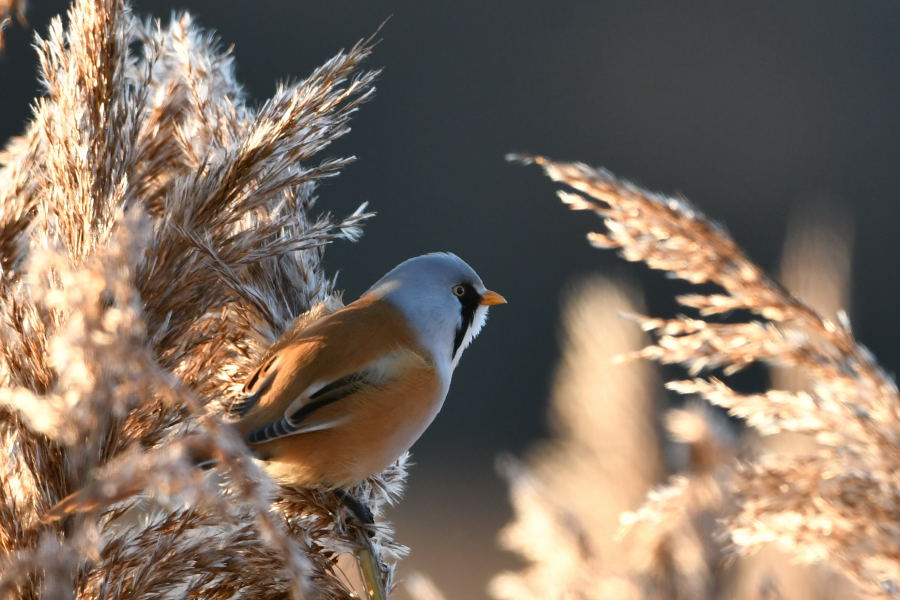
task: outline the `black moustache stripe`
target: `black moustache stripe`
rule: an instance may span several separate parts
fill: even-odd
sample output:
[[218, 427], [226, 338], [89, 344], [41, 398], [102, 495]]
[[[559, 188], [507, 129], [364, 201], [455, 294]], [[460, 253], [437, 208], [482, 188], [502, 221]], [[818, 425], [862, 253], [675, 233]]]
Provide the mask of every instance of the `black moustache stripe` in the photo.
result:
[[456, 358], [466, 334], [472, 325], [474, 320], [476, 311], [481, 301], [481, 296], [469, 285], [465, 285], [466, 290], [463, 296], [458, 297], [461, 305], [461, 321], [456, 330], [451, 358]]

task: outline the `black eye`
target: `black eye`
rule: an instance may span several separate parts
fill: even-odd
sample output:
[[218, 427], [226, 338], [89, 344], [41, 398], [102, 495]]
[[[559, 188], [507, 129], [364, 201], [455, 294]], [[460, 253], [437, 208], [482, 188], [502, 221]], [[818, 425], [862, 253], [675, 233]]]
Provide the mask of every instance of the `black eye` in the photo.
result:
[[465, 295], [466, 291], [466, 290], [465, 286], [461, 285], [457, 285], [452, 288], [452, 290], [453, 294], [458, 297], [461, 297]]

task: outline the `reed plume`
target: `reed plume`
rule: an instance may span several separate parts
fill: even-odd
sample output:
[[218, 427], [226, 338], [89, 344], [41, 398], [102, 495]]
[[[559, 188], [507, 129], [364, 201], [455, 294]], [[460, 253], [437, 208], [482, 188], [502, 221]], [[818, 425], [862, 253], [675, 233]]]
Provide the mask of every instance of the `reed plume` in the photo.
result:
[[[368, 39], [333, 57], [302, 81], [279, 86], [273, 96], [255, 109], [234, 76], [233, 56], [185, 13], [168, 22], [138, 18], [122, 0], [79, 0], [36, 41], [43, 90], [24, 133], [9, 142], [0, 155], [0, 441], [5, 458], [0, 465], [0, 596], [24, 598], [281, 598], [285, 597], [348, 598], [355, 592], [338, 559], [363, 546], [378, 556], [384, 587], [392, 588], [393, 560], [403, 553], [386, 524], [369, 529], [347, 518], [338, 499], [314, 490], [278, 487], [247, 455], [244, 446], [219, 415], [232, 403], [245, 378], [281, 333], [340, 306], [340, 295], [321, 265], [325, 246], [333, 240], [356, 240], [369, 213], [364, 206], [342, 219], [316, 212], [318, 182], [337, 175], [353, 158], [321, 159], [328, 144], [348, 132], [351, 115], [372, 95], [376, 71], [359, 70], [374, 44]], [[406, 459], [351, 491], [378, 513], [402, 493]], [[92, 510], [52, 523], [41, 521], [52, 505], [79, 488], [92, 499]], [[214, 477], [192, 466], [197, 453], [214, 455], [221, 466]]]
[[645, 340], [638, 328], [617, 318], [620, 311], [632, 311], [639, 300], [608, 281], [599, 278], [583, 283], [565, 304], [563, 360], [556, 373], [552, 402], [551, 422], [556, 436], [535, 449], [527, 466], [507, 457], [502, 464], [502, 471], [508, 480], [517, 520], [501, 532], [502, 545], [525, 556], [530, 565], [520, 573], [503, 573], [490, 584], [494, 596], [500, 599], [570, 597], [576, 598], [633, 597], [633, 593], [610, 593], [626, 580], [627, 557], [612, 542], [618, 528], [618, 514], [633, 507], [663, 475], [655, 423], [655, 374], [652, 365], [634, 362], [628, 365], [615, 365], [614, 356], [640, 348]]
[[[670, 442], [661, 435], [658, 369], [648, 362], [618, 360], [624, 355], [640, 350], [649, 340], [634, 323], [621, 319], [620, 313], [641, 310], [638, 294], [620, 283], [598, 278], [581, 284], [565, 306], [563, 357], [555, 379], [551, 408], [553, 438], [537, 447], [525, 464], [507, 459], [501, 468], [508, 479], [516, 519], [501, 532], [501, 543], [527, 560], [525, 569], [501, 574], [492, 581], [491, 592], [497, 599], [546, 598], [606, 599], [714, 598], [726, 579], [721, 564], [723, 549], [712, 534], [712, 525], [725, 503], [723, 463], [729, 458], [732, 444], [711, 412], [695, 406], [665, 411]], [[652, 515], [627, 512], [635, 509], [670, 470], [678, 474], [670, 491], [655, 493]], [[622, 535], [621, 514], [631, 523], [626, 534]], [[677, 493], [679, 502], [668, 502]]]
[[[725, 409], [764, 436], [785, 432], [799, 433], [817, 441], [816, 449], [796, 455], [768, 454], [732, 467], [723, 488], [728, 494], [726, 531], [734, 552], [744, 556], [772, 543], [803, 562], [825, 562], [855, 582], [865, 594], [896, 598], [900, 593], [900, 484], [894, 474], [900, 462], [900, 406], [896, 384], [854, 338], [845, 314], [834, 320], [823, 317], [788, 292], [750, 261], [725, 231], [682, 200], [651, 193], [600, 170], [576, 163], [557, 163], [541, 157], [521, 159], [539, 164], [550, 177], [575, 191], [559, 191], [560, 198], [573, 210], [590, 210], [602, 218], [607, 232], [588, 235], [595, 247], [617, 249], [626, 260], [638, 261], [694, 284], [710, 284], [719, 290], [680, 296], [677, 300], [697, 316], [678, 315], [672, 318], [634, 317], [654, 341], [634, 355], [668, 364], [681, 364], [688, 369], [692, 379], [668, 382], [667, 387], [681, 394], [697, 395]], [[739, 393], [711, 371], [731, 374], [755, 362], [796, 369], [807, 383], [802, 390], [769, 389], [755, 394]], [[686, 484], [678, 478], [651, 496], [648, 504], [634, 513], [631, 522], [667, 521], [672, 507], [689, 503]]]
[[[825, 317], [836, 318], [840, 311], [850, 309], [850, 259], [852, 255], [852, 220], [832, 209], [807, 207], [797, 210], [790, 220], [779, 269], [779, 279], [791, 293]], [[739, 600], [755, 598], [758, 590], [764, 586], [777, 586], [783, 596], [792, 600], [849, 599], [863, 597], [846, 578], [836, 573], [824, 563], [805, 565], [791, 561], [790, 556], [772, 546], [738, 562], [733, 596]], [[816, 452], [816, 441], [807, 435], [787, 432], [768, 436], [748, 435], [747, 444], [753, 452], [780, 455]], [[772, 388], [800, 392], [811, 383], [805, 380], [802, 369], [774, 366], [769, 369]]]

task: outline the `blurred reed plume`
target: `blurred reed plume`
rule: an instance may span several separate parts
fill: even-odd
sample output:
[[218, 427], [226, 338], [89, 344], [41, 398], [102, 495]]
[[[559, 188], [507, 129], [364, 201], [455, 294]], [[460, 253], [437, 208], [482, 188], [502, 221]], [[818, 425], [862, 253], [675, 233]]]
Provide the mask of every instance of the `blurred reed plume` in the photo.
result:
[[493, 595], [502, 599], [571, 597], [576, 598], [629, 597], [615, 586], [621, 583], [623, 563], [628, 561], [611, 542], [618, 528], [618, 514], [636, 505], [663, 475], [653, 415], [655, 411], [655, 374], [652, 365], [635, 361], [627, 365], [614, 365], [614, 356], [641, 348], [644, 336], [639, 329], [618, 319], [618, 311], [634, 311], [636, 299], [610, 282], [596, 278], [583, 284], [571, 297], [564, 312], [565, 333], [562, 362], [555, 377], [551, 420], [557, 438], [537, 448], [529, 461], [530, 469], [508, 457], [500, 465], [510, 483], [517, 520], [500, 534], [503, 545], [527, 558], [529, 565], [523, 573], [503, 573], [490, 584]]
[[[826, 564], [851, 580], [868, 596], [900, 597], [900, 483], [895, 474], [900, 462], [900, 407], [896, 385], [854, 338], [842, 312], [835, 321], [824, 317], [786, 291], [751, 262], [725, 232], [681, 200], [656, 195], [588, 166], [528, 157], [520, 160], [538, 163], [551, 178], [576, 190], [559, 192], [560, 198], [574, 210], [591, 210], [602, 218], [608, 232], [588, 236], [594, 246], [618, 249], [626, 260], [638, 261], [695, 284], [712, 284], [720, 290], [680, 296], [677, 301], [699, 315], [668, 318], [634, 317], [654, 340], [633, 355], [686, 366], [693, 378], [666, 384], [680, 394], [698, 395], [743, 420], [763, 437], [790, 431], [814, 440], [815, 444], [797, 453], [764, 452], [757, 458], [740, 464], [731, 459], [729, 445], [716, 440], [714, 424], [695, 409], [670, 415], [667, 423], [672, 435], [690, 444], [695, 468], [689, 476], [677, 476], [649, 495], [646, 504], [623, 517], [629, 535], [671, 530], [673, 522], [692, 523], [696, 550], [673, 553], [675, 577], [667, 576], [668, 590], [647, 593], [646, 580], [630, 576], [620, 580], [619, 597], [727, 597], [729, 575], [712, 572], [723, 565], [706, 541], [715, 540], [712, 517], [721, 516], [732, 556], [744, 557], [773, 544], [798, 561]], [[720, 371], [726, 375], [758, 362], [794, 370], [803, 384], [800, 389], [772, 389], [756, 394], [739, 393], [710, 371]], [[791, 597], [776, 584], [757, 586], [756, 597]], [[517, 476], [513, 482], [514, 502], [524, 502], [529, 494], [516, 489], [529, 479]], [[572, 501], [554, 492], [540, 498]], [[512, 597], [506, 590], [500, 579], [500, 597]], [[656, 545], [644, 545], [651, 557]], [[517, 527], [526, 525], [521, 514]]]
[[[12, 139], [0, 156], [0, 415], [0, 597], [41, 598], [349, 598], [354, 591], [340, 554], [370, 547], [381, 560], [385, 587], [392, 587], [392, 560], [403, 552], [383, 524], [369, 531], [346, 517], [337, 498], [316, 491], [278, 487], [244, 453], [243, 445], [217, 415], [232, 402], [249, 372], [281, 333], [340, 305], [339, 297], [322, 267], [323, 246], [335, 239], [356, 240], [367, 214], [364, 205], [348, 217], [313, 216], [317, 183], [336, 174], [353, 159], [317, 159], [330, 142], [348, 132], [351, 114], [372, 95], [376, 72], [358, 69], [373, 47], [370, 39], [337, 54], [301, 82], [281, 86], [258, 108], [252, 107], [234, 75], [232, 56], [185, 14], [168, 23], [137, 18], [122, 0], [77, 0], [37, 43], [44, 95], [35, 101], [33, 118], [22, 136]], [[404, 460], [351, 492], [377, 513], [403, 490]], [[86, 485], [94, 509], [47, 525], [41, 519], [58, 500]], [[221, 465], [217, 479], [191, 465], [198, 452], [215, 455]]]
[[[722, 549], [711, 534], [713, 517], [718, 516], [723, 502], [719, 471], [732, 447], [711, 412], [698, 406], [667, 411], [665, 425], [678, 447], [667, 444], [659, 430], [659, 377], [652, 363], [617, 360], [623, 355], [638, 351], [650, 341], [639, 328], [619, 315], [642, 309], [636, 293], [617, 283], [599, 278], [583, 283], [567, 303], [564, 313], [563, 359], [555, 380], [552, 404], [554, 439], [538, 447], [525, 465], [506, 458], [501, 467], [510, 482], [516, 520], [501, 533], [501, 542], [529, 562], [521, 572], [500, 574], [491, 584], [492, 595], [502, 600], [562, 598], [585, 599], [713, 598], [723, 579], [720, 566]], [[679, 473], [676, 486], [681, 498], [646, 520], [640, 512], [627, 535], [621, 536], [620, 515], [640, 505], [650, 489], [664, 480], [668, 467]]]
[[414, 572], [405, 578], [405, 588], [410, 598], [414, 600], [446, 600], [444, 596], [432, 580], [425, 575], [419, 572]]

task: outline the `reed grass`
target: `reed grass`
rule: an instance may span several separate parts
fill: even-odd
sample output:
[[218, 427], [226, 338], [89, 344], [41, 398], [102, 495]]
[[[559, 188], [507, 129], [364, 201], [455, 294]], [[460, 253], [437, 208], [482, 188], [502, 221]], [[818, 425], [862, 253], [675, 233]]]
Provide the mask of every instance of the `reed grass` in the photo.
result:
[[[571, 209], [592, 211], [602, 219], [607, 231], [587, 236], [595, 247], [616, 249], [625, 260], [639, 262], [694, 284], [705, 284], [704, 291], [676, 298], [689, 313], [667, 318], [636, 316], [632, 317], [653, 340], [631, 356], [684, 366], [691, 378], [667, 382], [666, 386], [678, 394], [701, 397], [737, 417], [763, 437], [793, 432], [812, 442], [797, 452], [765, 452], [737, 461], [697, 425], [706, 421], [677, 412], [668, 422], [672, 434], [695, 447], [694, 476], [677, 475], [650, 493], [644, 505], [622, 517], [631, 531], [669, 534], [673, 524], [695, 522], [704, 512], [718, 520], [732, 561], [774, 545], [799, 562], [825, 564], [851, 581], [868, 597], [900, 597], [900, 482], [895, 475], [900, 461], [900, 404], [896, 384], [854, 337], [845, 313], [829, 319], [795, 297], [751, 261], [721, 227], [716, 225], [684, 201], [649, 192], [603, 171], [578, 163], [558, 163], [542, 157], [511, 157], [520, 161], [539, 164], [550, 178], [567, 186], [558, 195]], [[698, 536], [697, 551], [673, 553], [672, 558], [698, 568], [674, 571], [667, 597], [725, 597], [729, 588], [701, 571], [723, 564], [714, 548], [701, 549], [706, 540], [715, 539], [714, 530]], [[791, 389], [770, 388], [756, 393], [739, 393], [726, 382], [726, 376], [757, 362], [794, 372]], [[757, 598], [791, 593], [760, 582], [755, 588]], [[631, 576], [622, 580], [630, 591], [648, 598], [643, 581]], [[700, 574], [697, 585], [678, 587], [681, 572]], [[699, 497], [697, 474], [708, 474]], [[644, 544], [647, 556], [654, 556], [656, 545]], [[513, 498], [524, 496], [513, 488]]]
[[[340, 293], [321, 262], [332, 240], [357, 240], [369, 213], [364, 206], [340, 219], [317, 209], [317, 184], [338, 174], [353, 158], [321, 158], [331, 142], [348, 132], [352, 116], [373, 93], [377, 72], [361, 67], [374, 46], [371, 38], [338, 53], [302, 81], [280, 85], [270, 99], [254, 107], [234, 75], [233, 56], [185, 13], [165, 22], [137, 17], [123, 0], [79, 0], [36, 41], [43, 92], [23, 133], [0, 150], [0, 454], [0, 598], [348, 598], [360, 595], [353, 552], [373, 547], [385, 589], [393, 589], [395, 563], [405, 552], [384, 522], [370, 528], [347, 518], [338, 499], [320, 491], [279, 486], [250, 457], [221, 414], [235, 400], [245, 379], [280, 335], [341, 306]], [[840, 308], [841, 269], [826, 301], [814, 298], [792, 274], [809, 274], [808, 261], [784, 270], [793, 295], [752, 262], [726, 232], [684, 201], [653, 193], [586, 165], [528, 157], [567, 189], [559, 195], [570, 208], [598, 214], [607, 231], [588, 236], [591, 243], [704, 288], [678, 298], [686, 313], [672, 317], [618, 316], [644, 312], [638, 293], [619, 283], [596, 279], [580, 288], [567, 304], [565, 348], [552, 401], [554, 437], [524, 460], [503, 459], [517, 519], [500, 534], [505, 545], [525, 558], [526, 567], [497, 575], [490, 588], [497, 599], [727, 598], [803, 598], [797, 589], [840, 597], [900, 597], [900, 406], [896, 384], [854, 337]], [[379, 514], [403, 493], [407, 457], [350, 492]], [[771, 386], [756, 393], [736, 392], [727, 376], [756, 362], [775, 369]], [[772, 546], [793, 559], [828, 567], [789, 581], [772, 560], [748, 557]], [[654, 362], [683, 365], [690, 376], [666, 385], [692, 401], [667, 408]], [[83, 490], [90, 509], [53, 521], [45, 519], [51, 507], [75, 490]], [[764, 439], [748, 451], [721, 414], [695, 397], [729, 411]], [[11, 17], [24, 15], [24, 0], [0, 0], [0, 33]], [[443, 597], [426, 578], [411, 578], [410, 594], [422, 598]], [[215, 456], [220, 466], [211, 475], [193, 465], [198, 454]], [[845, 252], [827, 261], [846, 269]]]
[[[243, 444], [219, 416], [278, 335], [340, 305], [340, 294], [321, 264], [325, 245], [335, 240], [356, 240], [369, 213], [364, 206], [341, 219], [317, 210], [317, 184], [338, 174], [353, 158], [320, 158], [330, 143], [348, 132], [351, 115], [372, 95], [377, 72], [360, 68], [373, 46], [371, 38], [337, 54], [301, 81], [279, 86], [273, 96], [255, 108], [236, 79], [232, 55], [185, 13], [167, 22], [139, 17], [121, 0], [79, 0], [36, 41], [43, 90], [23, 134], [9, 142], [0, 157], [0, 453], [0, 596], [20, 598], [348, 598], [355, 591], [338, 558], [363, 544], [375, 547], [386, 588], [392, 587], [393, 560], [406, 550], [393, 541], [388, 524], [367, 530], [346, 517], [339, 501], [319, 491], [279, 487], [250, 459]], [[351, 491], [378, 513], [402, 492], [406, 459]], [[42, 519], [56, 502], [80, 488], [91, 500], [91, 510], [48, 523]], [[192, 465], [196, 453], [213, 454], [222, 466], [213, 477]]]

